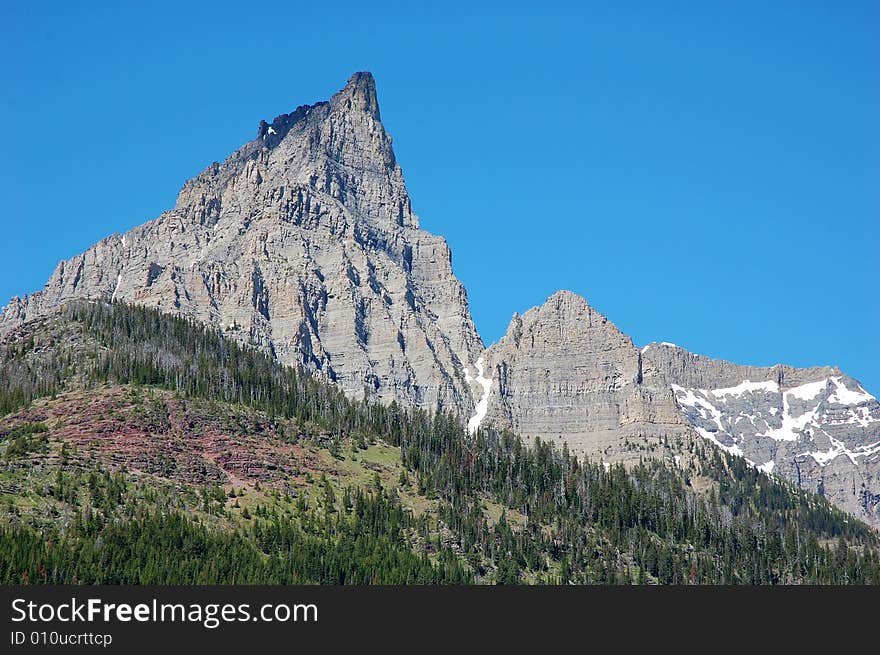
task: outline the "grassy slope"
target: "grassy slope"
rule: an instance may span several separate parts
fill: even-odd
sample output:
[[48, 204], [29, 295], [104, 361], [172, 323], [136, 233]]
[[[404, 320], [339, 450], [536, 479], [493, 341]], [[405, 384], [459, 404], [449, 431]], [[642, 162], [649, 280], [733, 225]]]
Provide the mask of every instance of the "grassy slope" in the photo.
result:
[[[81, 513], [96, 513], [120, 519], [147, 512], [181, 512], [213, 531], [247, 531], [262, 512], [277, 513], [289, 522], [297, 522], [297, 504], [303, 502], [318, 514], [343, 512], [345, 488], [372, 493], [379, 488], [395, 497], [409, 514], [426, 522], [429, 535], [407, 534], [410, 547], [435, 559], [434, 540], [448, 538], [449, 530], [438, 517], [438, 500], [421, 494], [402, 463], [400, 449], [379, 440], [359, 444], [349, 438], [337, 442], [324, 433], [307, 431], [293, 420], [277, 419], [243, 405], [182, 398], [168, 390], [128, 385], [107, 385], [93, 389], [72, 391], [34, 401], [28, 408], [0, 418], [0, 525], [29, 527], [41, 530], [68, 530]], [[502, 515], [501, 505], [485, 497], [487, 523], [492, 526]], [[493, 564], [486, 559], [476, 581], [493, 582]], [[518, 512], [507, 509], [505, 518], [515, 526], [525, 521]], [[328, 505], [327, 486], [331, 488], [334, 501]], [[538, 581], [533, 571], [528, 578]]]
[[[344, 539], [330, 522], [350, 514], [343, 497], [359, 489], [374, 495], [379, 488], [410, 516], [401, 533], [405, 547], [435, 564], [452, 556], [473, 581], [552, 582], [578, 561], [587, 563], [574, 578], [595, 581], [650, 581], [670, 574], [666, 561], [697, 562], [695, 545], [643, 531], [638, 520], [627, 528], [626, 515], [584, 525], [575, 508], [566, 509], [565, 501], [539, 525], [530, 524], [504, 488], [508, 477], [492, 478], [463, 505], [450, 505], [449, 489], [457, 486], [455, 479], [432, 479], [432, 467], [404, 466], [401, 448], [386, 442], [384, 429], [357, 427], [371, 420], [401, 439], [395, 418], [347, 402], [332, 388], [283, 370], [263, 356], [237, 347], [205, 329], [141, 309], [78, 306], [58, 316], [38, 321], [0, 343], [0, 480], [0, 529], [32, 528], [56, 538], [76, 531], [84, 516], [98, 516], [107, 524], [136, 520], [144, 515], [181, 513], [213, 534], [239, 534], [246, 543], [259, 543], [259, 530], [275, 521], [300, 527], [335, 543]], [[722, 505], [714, 529], [737, 532], [747, 526], [795, 525], [805, 536], [840, 547], [839, 537], [847, 539], [849, 554], [876, 547], [876, 538], [864, 526], [848, 520], [823, 501], [741, 468], [741, 463], [691, 444], [684, 468], [658, 467], [661, 484], [640, 502], [675, 515], [683, 510], [670, 504], [677, 497], [717, 497]], [[607, 501], [623, 507], [640, 484], [603, 486]], [[646, 567], [644, 556], [628, 550], [634, 536], [658, 551], [663, 562]], [[731, 555], [707, 549], [700, 564], [721, 570]], [[521, 565], [513, 574], [497, 554], [515, 543]], [[488, 449], [474, 454], [495, 461], [499, 454], [490, 439]], [[749, 580], [731, 568], [724, 580]], [[410, 447], [408, 457], [431, 455]], [[457, 520], [471, 510], [470, 523]], [[265, 548], [260, 558], [274, 557]], [[421, 429], [418, 419], [408, 429]], [[736, 545], [736, 533], [726, 543]]]

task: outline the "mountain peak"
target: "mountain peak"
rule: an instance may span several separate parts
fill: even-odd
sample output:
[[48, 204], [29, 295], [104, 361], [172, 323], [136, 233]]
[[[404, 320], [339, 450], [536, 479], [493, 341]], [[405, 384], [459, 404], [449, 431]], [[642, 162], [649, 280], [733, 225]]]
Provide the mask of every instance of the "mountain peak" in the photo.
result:
[[331, 108], [335, 110], [361, 112], [381, 121], [374, 77], [370, 72], [363, 71], [354, 73], [349, 79], [345, 87], [334, 95], [331, 100]]
[[586, 327], [591, 326], [595, 318], [602, 322], [607, 322], [607, 318], [595, 309], [584, 296], [569, 290], [559, 290], [553, 294], [541, 305], [527, 312], [528, 317], [543, 317], [543, 320], [558, 320], [580, 324]]
[[47, 315], [68, 299], [81, 298], [136, 303], [194, 318], [270, 353], [284, 364], [302, 366], [334, 382], [353, 397], [369, 389], [371, 399], [463, 414], [473, 409], [472, 392], [458, 373], [462, 362], [474, 362], [483, 348], [469, 313], [466, 292], [452, 271], [448, 246], [442, 238], [419, 230], [400, 167], [395, 160], [391, 138], [380, 121], [372, 74], [360, 71], [328, 102], [308, 104], [259, 124], [256, 136], [219, 164], [213, 164], [183, 186], [173, 210], [122, 235], [111, 236], [59, 266], [44, 290], [13, 304], [0, 317], [0, 337], [26, 320]]
[[546, 306], [557, 306], [574, 304], [589, 308], [589, 302], [582, 296], [572, 291], [562, 289], [564, 290], [559, 290], [552, 294], [544, 304]]

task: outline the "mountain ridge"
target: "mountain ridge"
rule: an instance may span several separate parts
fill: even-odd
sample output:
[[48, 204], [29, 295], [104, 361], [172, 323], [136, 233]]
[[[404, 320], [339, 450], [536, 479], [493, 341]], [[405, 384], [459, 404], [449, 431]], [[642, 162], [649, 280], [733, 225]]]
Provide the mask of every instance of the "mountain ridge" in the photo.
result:
[[381, 123], [374, 81], [370, 73], [357, 73], [328, 101], [304, 106], [259, 125], [256, 137], [232, 153], [223, 163], [213, 163], [183, 185], [173, 208], [123, 234], [106, 237], [81, 254], [60, 263], [43, 290], [11, 300], [0, 316], [0, 334], [71, 299], [121, 300], [172, 311], [221, 328], [235, 338], [269, 351], [283, 363], [303, 365], [355, 395], [371, 394], [419, 407], [469, 412], [474, 402], [461, 367], [474, 361], [483, 347], [470, 315], [465, 288], [451, 271], [451, 254], [444, 239], [420, 230], [388, 135]]
[[43, 290], [12, 299], [0, 315], [0, 338], [76, 299], [131, 303], [194, 319], [238, 342], [259, 348], [282, 364], [300, 367], [342, 389], [347, 396], [455, 414], [474, 432], [492, 423], [528, 438], [564, 444], [578, 455], [632, 465], [647, 457], [671, 458], [677, 466], [687, 465], [695, 438], [707, 441], [765, 471], [827, 495], [851, 513], [880, 526], [880, 404], [838, 368], [752, 367], [699, 356], [662, 342], [640, 348], [582, 296], [564, 290], [512, 320], [504, 337], [485, 349], [470, 313], [466, 288], [453, 274], [450, 248], [443, 238], [421, 230], [387, 131], [382, 123], [374, 76], [359, 71], [329, 100], [302, 106], [258, 124], [256, 135], [220, 163], [214, 162], [182, 185], [173, 207], [151, 221], [101, 240], [79, 255], [59, 263]]
[[[542, 304], [514, 316], [505, 335], [487, 349], [489, 396], [484, 420], [531, 438], [562, 440], [578, 454], [611, 462], [633, 462], [646, 456], [643, 451], [651, 445], [693, 433], [725, 451], [744, 458], [750, 465], [826, 496], [853, 515], [880, 527], [880, 403], [857, 382], [836, 367], [748, 366], [697, 355], [669, 342], [652, 343], [640, 348], [583, 297], [570, 291], [557, 291]], [[683, 450], [675, 461], [688, 456]]]
[[629, 466], [602, 466], [544, 442], [525, 448], [517, 436], [488, 428], [469, 436], [455, 416], [348, 398], [338, 388], [249, 346], [241, 346], [212, 327], [140, 305], [73, 300], [53, 315], [33, 320], [0, 341], [0, 481], [0, 580], [10, 584], [296, 584], [442, 584], [869, 584], [880, 578], [880, 536], [818, 496], [769, 476], [700, 440], [693, 444], [693, 458], [675, 467], [655, 458]]

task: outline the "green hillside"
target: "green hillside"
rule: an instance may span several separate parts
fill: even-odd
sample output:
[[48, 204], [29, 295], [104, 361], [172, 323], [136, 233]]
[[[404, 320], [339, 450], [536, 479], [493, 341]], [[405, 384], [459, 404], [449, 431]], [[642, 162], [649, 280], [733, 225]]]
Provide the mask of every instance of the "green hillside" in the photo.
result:
[[525, 447], [515, 435], [484, 429], [471, 438], [453, 417], [346, 399], [337, 389], [199, 325], [143, 308], [82, 302], [66, 305], [58, 315], [26, 325], [0, 344], [0, 583], [257, 584], [293, 583], [372, 584], [479, 583], [880, 584], [880, 546], [875, 532], [817, 497], [768, 476], [701, 442], [678, 444], [689, 455], [681, 466], [653, 452], [664, 444], [638, 445], [646, 451], [643, 463], [627, 469], [579, 461], [548, 443]]

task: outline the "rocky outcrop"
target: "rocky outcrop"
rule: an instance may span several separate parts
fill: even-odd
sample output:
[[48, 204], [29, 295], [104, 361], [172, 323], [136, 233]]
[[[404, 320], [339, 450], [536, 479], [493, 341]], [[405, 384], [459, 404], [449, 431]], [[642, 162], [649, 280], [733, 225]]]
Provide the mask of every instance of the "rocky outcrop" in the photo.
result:
[[485, 352], [476, 371], [466, 370], [468, 381], [477, 382], [483, 397], [469, 423], [472, 430], [488, 424], [513, 430], [526, 437], [565, 443], [572, 452], [607, 462], [671, 455], [678, 461], [688, 457], [695, 436], [751, 463], [764, 471], [823, 495], [840, 507], [874, 525], [880, 525], [880, 403], [851, 378], [835, 368], [753, 367], [702, 357], [668, 343], [651, 344], [639, 351], [630, 339], [579, 296], [563, 290], [521, 316], [515, 315], [504, 337]]
[[336, 383], [352, 396], [370, 395], [386, 402], [393, 400], [413, 406], [470, 414], [474, 403], [462, 366], [475, 361], [483, 347], [470, 315], [465, 289], [452, 272], [450, 251], [444, 239], [420, 230], [388, 135], [381, 122], [374, 81], [370, 73], [358, 73], [330, 101], [302, 107], [258, 126], [257, 136], [221, 163], [215, 163], [183, 186], [174, 208], [149, 223], [100, 241], [84, 253], [59, 264], [43, 291], [11, 301], [0, 317], [0, 335], [75, 298], [115, 300], [156, 307], [216, 326], [235, 338], [270, 351], [283, 363], [300, 364]]
[[640, 353], [631, 340], [606, 318], [591, 307], [584, 298], [567, 291], [559, 291], [540, 306], [514, 317], [505, 336], [484, 353], [486, 377], [490, 379], [487, 410], [484, 421], [513, 430], [525, 437], [566, 443], [572, 452], [610, 462], [638, 458], [639, 452], [625, 446], [628, 439], [645, 438], [656, 440], [686, 436], [691, 430], [677, 408], [671, 389], [660, 378], [643, 376]]
[[759, 367], [742, 366], [693, 354], [672, 344], [648, 344], [642, 352], [644, 370], [669, 382], [682, 413], [701, 436], [728, 452], [742, 456], [759, 468], [823, 495], [840, 507], [874, 525], [880, 525], [880, 403], [856, 381], [834, 367], [796, 368], [787, 366]]
[[421, 230], [387, 132], [382, 125], [373, 77], [359, 72], [328, 102], [306, 105], [259, 124], [256, 136], [220, 164], [216, 162], [183, 186], [173, 210], [124, 234], [107, 237], [80, 255], [60, 263], [42, 291], [12, 300], [0, 316], [0, 337], [76, 298], [122, 301], [154, 307], [195, 319], [273, 354], [282, 363], [299, 364], [342, 387], [350, 395], [470, 416], [469, 429], [490, 423], [532, 438], [566, 443], [572, 452], [608, 462], [636, 460], [645, 456], [687, 457], [694, 439], [707, 440], [765, 470], [823, 494], [852, 513], [880, 526], [880, 404], [856, 382], [834, 368], [748, 367], [698, 356], [669, 344], [652, 344], [642, 350], [578, 295], [563, 291], [512, 321], [506, 335], [485, 352], [470, 315], [466, 292], [452, 271], [450, 251], [444, 239]]

